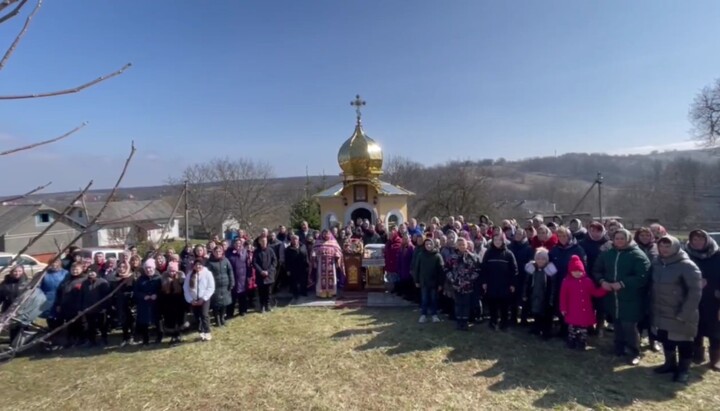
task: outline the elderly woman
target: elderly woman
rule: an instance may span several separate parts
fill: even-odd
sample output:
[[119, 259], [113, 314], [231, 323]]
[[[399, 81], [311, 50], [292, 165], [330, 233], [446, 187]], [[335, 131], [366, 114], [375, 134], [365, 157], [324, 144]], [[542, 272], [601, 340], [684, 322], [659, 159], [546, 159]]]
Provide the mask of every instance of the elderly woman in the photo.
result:
[[531, 245], [535, 251], [539, 248], [544, 248], [550, 251], [557, 245], [558, 241], [557, 235], [550, 230], [547, 225], [540, 225], [537, 229], [537, 235], [531, 239]]
[[703, 293], [699, 306], [700, 314], [698, 334], [695, 340], [693, 362], [699, 364], [705, 361], [704, 339], [709, 338], [710, 362], [709, 366], [712, 371], [720, 372], [720, 249], [714, 239], [703, 230], [695, 230], [690, 233], [686, 250], [692, 260], [699, 268], [702, 274]]
[[161, 343], [163, 336], [157, 304], [158, 296], [161, 290], [162, 280], [156, 269], [156, 264], [154, 259], [148, 259], [144, 265], [143, 274], [137, 278], [134, 285], [133, 294], [137, 310], [136, 332], [142, 339], [143, 345], [149, 345], [149, 327], [154, 326], [156, 330], [156, 336], [155, 343]]
[[602, 253], [594, 266], [594, 277], [609, 294], [604, 298], [605, 306], [605, 312], [612, 317], [614, 324], [614, 333], [615, 355], [622, 356], [629, 352], [629, 365], [638, 365], [640, 361], [640, 338], [636, 324], [644, 318], [650, 262], [643, 252], [635, 244], [629, 231], [624, 229], [619, 229], [614, 235], [612, 248]]
[[688, 383], [688, 375], [693, 353], [693, 341], [697, 333], [699, 317], [698, 307], [702, 294], [702, 277], [699, 269], [681, 248], [680, 243], [675, 237], [665, 236], [659, 240], [657, 244], [659, 256], [654, 262], [652, 268], [652, 327], [654, 332], [662, 342], [665, 358], [665, 363], [654, 370], [657, 374], [674, 373], [673, 381]]
[[232, 304], [232, 291], [235, 285], [235, 277], [233, 268], [230, 262], [225, 256], [224, 250], [220, 246], [213, 248], [211, 256], [206, 263], [208, 269], [212, 274], [214, 279], [215, 289], [210, 305], [217, 327], [225, 326], [225, 319], [227, 311], [227, 307]]
[[[658, 256], [658, 248], [656, 244], [656, 239], [651, 229], [647, 227], [641, 227], [635, 232], [634, 239], [638, 246], [646, 255], [652, 263]], [[662, 349], [661, 344], [657, 339], [650, 327], [651, 322], [650, 313], [650, 297], [646, 305], [646, 316], [638, 325], [641, 336], [646, 329], [649, 337], [650, 349], [654, 352], [658, 352]], [[652, 291], [652, 277], [651, 275], [648, 290]]]

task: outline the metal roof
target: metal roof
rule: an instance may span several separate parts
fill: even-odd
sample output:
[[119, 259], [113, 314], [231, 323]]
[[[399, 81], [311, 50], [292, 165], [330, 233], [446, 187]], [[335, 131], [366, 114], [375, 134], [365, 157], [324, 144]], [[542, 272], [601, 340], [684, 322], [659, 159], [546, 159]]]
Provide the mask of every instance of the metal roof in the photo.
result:
[[[414, 193], [401, 187], [395, 186], [389, 183], [381, 181], [378, 181], [376, 185], [371, 182], [366, 183], [373, 185], [377, 188], [380, 195], [385, 196], [412, 196]], [[314, 195], [317, 198], [325, 198], [336, 197], [340, 195], [346, 183], [340, 182]]]
[[4, 205], [0, 206], [0, 235], [4, 235], [6, 234], [32, 216], [44, 206], [40, 204], [28, 204], [26, 205]]

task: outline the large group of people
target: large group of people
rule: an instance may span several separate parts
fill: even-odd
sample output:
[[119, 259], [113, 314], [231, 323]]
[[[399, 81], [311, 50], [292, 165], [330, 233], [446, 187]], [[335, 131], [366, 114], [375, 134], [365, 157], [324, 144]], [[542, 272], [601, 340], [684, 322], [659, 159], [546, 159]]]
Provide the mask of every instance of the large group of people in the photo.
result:
[[[616, 220], [590, 222], [585, 226], [577, 219], [567, 224], [547, 223], [539, 215], [523, 224], [508, 219], [495, 226], [485, 215], [474, 225], [457, 216], [422, 224], [413, 219], [391, 228], [361, 220], [318, 232], [304, 222], [296, 233], [281, 225], [274, 233], [264, 228], [254, 239], [241, 230], [222, 240], [218, 238], [203, 245], [188, 246], [178, 254], [175, 250], [151, 251], [141, 258], [134, 246], [116, 259], [105, 259], [101, 252], [88, 261], [75, 249], [51, 265], [39, 286], [48, 298], [43, 315], [51, 329], [68, 323], [63, 346], [107, 344], [110, 329], [121, 329], [122, 345], [143, 344], [159, 343], [166, 337], [178, 344], [193, 318], [202, 341], [212, 340], [211, 327], [224, 327], [228, 319], [254, 311], [262, 314], [272, 311], [271, 296], [277, 289], [287, 287], [295, 300], [313, 293], [320, 298], [342, 298], [345, 276], [344, 255], [352, 252], [356, 244], [384, 244], [386, 280], [391, 292], [420, 303], [419, 323], [441, 322], [441, 313], [454, 321], [459, 331], [469, 330], [470, 325], [486, 321], [492, 330], [505, 330], [512, 326], [528, 326], [529, 332], [545, 339], [564, 337], [569, 349], [586, 350], [589, 337], [613, 331], [615, 354], [636, 366], [641, 360], [641, 334], [647, 331], [651, 349], [664, 352], [665, 363], [654, 371], [672, 374], [675, 381], [687, 382], [691, 362], [705, 362], [705, 339], [709, 339], [709, 369], [720, 371], [720, 247], [706, 231], [693, 230], [684, 245], [657, 223], [632, 233]], [[4, 312], [30, 282], [21, 265], [16, 267], [0, 282], [0, 307]], [[72, 321], [82, 313], [81, 321]]]

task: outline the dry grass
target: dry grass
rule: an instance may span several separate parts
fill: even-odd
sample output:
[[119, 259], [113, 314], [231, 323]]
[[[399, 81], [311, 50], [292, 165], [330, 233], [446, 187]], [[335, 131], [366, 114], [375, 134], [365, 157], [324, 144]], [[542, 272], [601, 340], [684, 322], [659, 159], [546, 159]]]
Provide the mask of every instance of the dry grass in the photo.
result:
[[720, 410], [719, 376], [704, 372], [704, 367], [694, 367], [692, 384], [687, 388], [668, 382], [669, 377], [652, 375], [650, 367], [661, 360], [656, 354], [647, 358], [643, 367], [628, 368], [595, 350], [584, 353], [568, 352], [559, 341], [540, 342], [520, 330], [497, 334], [480, 325], [467, 334], [454, 331], [450, 323], [417, 325], [415, 312], [407, 310], [370, 309], [344, 310], [285, 308], [266, 316], [253, 315], [232, 321], [227, 328], [215, 331], [212, 343], [187, 343], [175, 348], [140, 349], [93, 351], [67, 351], [55, 357], [20, 358], [0, 368], [1, 404], [2, 409], [83, 409], [87, 410], [176, 409], [212, 410], [219, 409], [339, 410], [474, 409], [508, 410], [540, 408], [561, 409]]

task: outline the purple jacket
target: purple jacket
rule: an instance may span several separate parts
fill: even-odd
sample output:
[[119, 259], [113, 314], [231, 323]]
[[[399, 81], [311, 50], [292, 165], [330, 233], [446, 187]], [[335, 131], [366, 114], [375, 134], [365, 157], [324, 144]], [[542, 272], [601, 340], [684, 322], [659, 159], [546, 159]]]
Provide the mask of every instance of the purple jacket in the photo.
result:
[[412, 280], [411, 268], [414, 251], [414, 247], [411, 243], [406, 247], [402, 247], [400, 250], [398, 259], [397, 263], [399, 279], [403, 280]]
[[231, 248], [226, 251], [226, 257], [230, 263], [234, 273], [235, 281], [233, 292], [238, 293], [244, 293], [246, 290], [250, 263], [249, 252], [244, 248], [239, 251], [233, 248]]

